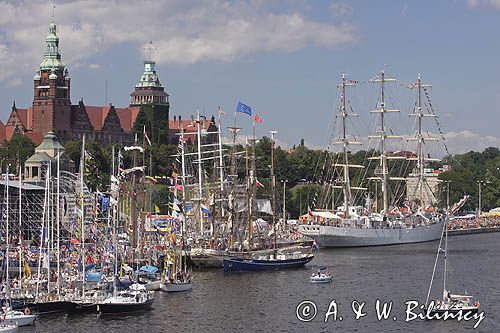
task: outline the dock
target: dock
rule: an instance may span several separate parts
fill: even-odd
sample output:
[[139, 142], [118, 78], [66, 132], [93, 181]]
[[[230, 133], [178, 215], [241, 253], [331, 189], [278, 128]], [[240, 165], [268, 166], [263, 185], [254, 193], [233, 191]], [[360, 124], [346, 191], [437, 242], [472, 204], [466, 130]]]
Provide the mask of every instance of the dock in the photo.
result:
[[451, 236], [465, 235], [470, 234], [489, 233], [496, 232], [500, 232], [500, 226], [493, 226], [491, 227], [482, 227], [466, 228], [454, 229], [448, 230], [448, 235]]

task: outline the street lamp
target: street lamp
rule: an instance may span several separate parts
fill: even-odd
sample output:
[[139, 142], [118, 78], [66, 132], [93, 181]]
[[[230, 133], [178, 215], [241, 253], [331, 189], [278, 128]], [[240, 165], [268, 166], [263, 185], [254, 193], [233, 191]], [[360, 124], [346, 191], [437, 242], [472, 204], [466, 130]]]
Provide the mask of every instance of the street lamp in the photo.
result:
[[492, 183], [489, 181], [485, 181], [479, 180], [481, 181], [476, 181], [478, 184], [478, 217], [480, 217], [482, 213], [482, 185]]

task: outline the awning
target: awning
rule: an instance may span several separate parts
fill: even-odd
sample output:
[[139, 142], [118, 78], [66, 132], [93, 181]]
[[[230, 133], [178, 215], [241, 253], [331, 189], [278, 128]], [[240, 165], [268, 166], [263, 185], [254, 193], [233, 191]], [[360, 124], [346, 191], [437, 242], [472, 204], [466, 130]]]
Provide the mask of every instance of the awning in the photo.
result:
[[140, 267], [139, 271], [148, 273], [149, 274], [153, 274], [157, 272], [158, 270], [158, 268], [154, 266], [147, 265]]
[[341, 217], [331, 212], [325, 211], [315, 211], [311, 212], [312, 217], [313, 216], [317, 216], [328, 219], [341, 219]]

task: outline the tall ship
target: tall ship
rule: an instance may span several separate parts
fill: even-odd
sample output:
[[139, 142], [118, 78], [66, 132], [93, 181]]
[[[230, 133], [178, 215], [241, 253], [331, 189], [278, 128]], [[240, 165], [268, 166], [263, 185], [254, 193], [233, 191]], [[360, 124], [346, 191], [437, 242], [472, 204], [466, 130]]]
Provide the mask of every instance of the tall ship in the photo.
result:
[[[343, 205], [334, 209], [309, 209], [310, 220], [322, 221], [318, 223], [310, 222], [299, 226], [299, 232], [318, 241], [322, 247], [352, 247], [390, 245], [432, 241], [440, 238], [446, 214], [435, 207], [429, 196], [437, 187], [437, 177], [433, 178], [434, 184], [429, 184], [428, 179], [432, 174], [426, 166], [437, 159], [431, 159], [425, 148], [426, 141], [437, 141], [438, 139], [429, 135], [428, 131], [424, 129], [424, 119], [436, 117], [427, 93], [429, 85], [423, 84], [419, 74], [416, 82], [408, 88], [417, 90], [417, 97], [411, 117], [415, 117], [415, 135], [406, 139], [417, 144], [415, 152], [408, 154], [397, 154], [389, 152], [387, 143], [389, 139], [403, 140], [401, 136], [395, 136], [386, 124], [387, 116], [400, 110], [386, 106], [386, 97], [385, 84], [397, 80], [385, 77], [384, 69], [379, 76], [370, 82], [380, 84], [380, 92], [376, 109], [370, 112], [377, 115], [377, 133], [368, 139], [379, 141], [374, 156], [368, 157], [365, 165], [350, 164], [350, 146], [362, 144], [347, 134], [348, 118], [355, 116], [346, 96], [347, 88], [356, 85], [356, 81], [347, 80], [346, 75], [342, 75], [340, 102], [336, 115], [340, 130], [333, 143], [342, 149], [328, 160], [333, 170], [327, 186], [331, 189], [332, 203], [336, 187], [342, 190]], [[394, 169], [412, 170], [398, 176]], [[352, 184], [354, 178], [351, 173], [356, 173], [360, 179], [357, 184]], [[369, 171], [373, 172], [373, 177], [364, 177]], [[412, 180], [412, 186], [401, 185]], [[364, 206], [360, 202], [362, 198], [366, 199]], [[422, 102], [425, 93], [426, 103]], [[406, 192], [400, 188], [406, 188]]]

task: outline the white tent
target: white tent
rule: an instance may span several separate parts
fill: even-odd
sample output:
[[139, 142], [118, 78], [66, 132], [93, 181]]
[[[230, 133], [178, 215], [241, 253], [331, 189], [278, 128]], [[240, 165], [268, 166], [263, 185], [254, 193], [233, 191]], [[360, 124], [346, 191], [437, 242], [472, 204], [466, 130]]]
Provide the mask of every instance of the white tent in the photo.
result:
[[328, 219], [341, 219], [341, 217], [331, 212], [325, 211], [313, 211], [310, 215], [317, 216]]

